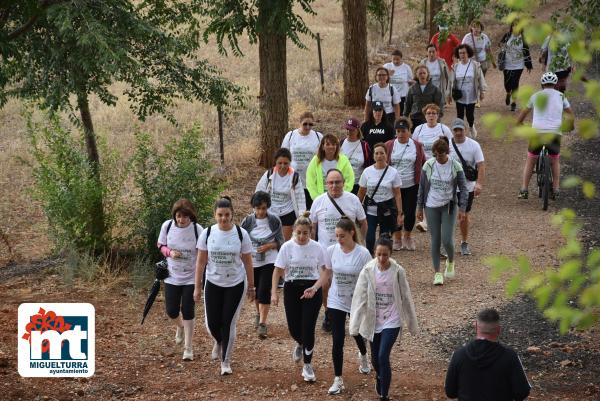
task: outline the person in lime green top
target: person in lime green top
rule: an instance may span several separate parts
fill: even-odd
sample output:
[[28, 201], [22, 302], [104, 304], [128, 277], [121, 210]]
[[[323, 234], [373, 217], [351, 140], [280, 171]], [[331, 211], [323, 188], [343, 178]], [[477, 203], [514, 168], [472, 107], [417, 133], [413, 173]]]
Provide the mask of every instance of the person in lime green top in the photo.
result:
[[344, 191], [351, 192], [354, 182], [354, 173], [349, 160], [346, 155], [340, 153], [340, 145], [339, 138], [332, 134], [326, 134], [321, 141], [317, 153], [312, 159], [308, 166], [306, 173], [306, 186], [312, 199], [316, 199], [316, 197], [326, 192], [324, 183], [327, 172], [331, 169], [335, 168], [341, 171], [345, 180]]

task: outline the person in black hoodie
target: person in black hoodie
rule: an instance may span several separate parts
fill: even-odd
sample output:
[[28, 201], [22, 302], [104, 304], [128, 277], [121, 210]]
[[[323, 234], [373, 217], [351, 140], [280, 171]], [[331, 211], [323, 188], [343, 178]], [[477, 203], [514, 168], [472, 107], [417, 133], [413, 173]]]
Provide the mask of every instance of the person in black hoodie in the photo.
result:
[[374, 149], [374, 145], [380, 142], [384, 143], [395, 138], [395, 132], [392, 125], [390, 125], [384, 116], [384, 112], [383, 103], [379, 101], [374, 101], [372, 107], [372, 111], [368, 118], [368, 120], [364, 122], [360, 128], [364, 139], [368, 143], [371, 155]]
[[499, 322], [500, 318], [498, 312], [494, 309], [485, 309], [479, 312], [475, 325], [476, 331], [476, 339], [457, 349], [452, 356], [446, 376], [445, 389], [447, 397], [461, 401], [521, 401], [526, 399], [529, 395], [531, 388], [518, 355], [514, 350], [497, 342], [501, 330]]

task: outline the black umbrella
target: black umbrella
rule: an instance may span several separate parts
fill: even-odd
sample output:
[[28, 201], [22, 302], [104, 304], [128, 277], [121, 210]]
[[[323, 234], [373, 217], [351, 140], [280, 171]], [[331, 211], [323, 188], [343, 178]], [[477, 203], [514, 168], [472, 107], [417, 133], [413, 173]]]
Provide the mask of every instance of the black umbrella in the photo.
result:
[[160, 280], [156, 279], [155, 279], [153, 284], [151, 288], [143, 311], [143, 315], [141, 323], [142, 324], [144, 323], [145, 319], [151, 308], [160, 290]]
[[144, 323], [145, 319], [151, 308], [160, 290], [160, 282], [169, 276], [167, 264], [166, 260], [162, 260], [156, 264], [155, 270], [156, 272], [156, 277], [151, 288], [143, 311], [143, 315], [141, 323], [142, 324]]

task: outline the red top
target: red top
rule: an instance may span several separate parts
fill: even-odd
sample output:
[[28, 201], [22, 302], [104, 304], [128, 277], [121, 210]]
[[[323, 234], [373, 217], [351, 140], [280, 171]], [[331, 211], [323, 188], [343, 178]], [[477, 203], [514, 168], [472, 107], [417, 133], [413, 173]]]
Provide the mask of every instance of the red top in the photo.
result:
[[447, 65], [450, 70], [452, 70], [453, 60], [453, 53], [455, 48], [461, 43], [457, 37], [451, 33], [449, 33], [448, 37], [444, 43], [440, 47], [438, 44], [438, 39], [440, 34], [438, 31], [432, 38], [430, 43], [435, 45], [437, 49], [437, 56], [445, 60]]

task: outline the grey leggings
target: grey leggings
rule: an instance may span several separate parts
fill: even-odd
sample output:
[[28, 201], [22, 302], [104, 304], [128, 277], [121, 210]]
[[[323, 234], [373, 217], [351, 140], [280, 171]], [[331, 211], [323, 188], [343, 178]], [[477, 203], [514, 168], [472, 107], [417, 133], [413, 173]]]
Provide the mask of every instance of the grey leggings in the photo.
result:
[[443, 244], [448, 256], [450, 262], [454, 262], [454, 231], [457, 215], [457, 207], [455, 203], [451, 210], [448, 204], [444, 206], [433, 208], [425, 207], [424, 212], [427, 220], [427, 224], [431, 237], [431, 253], [434, 270], [437, 272], [440, 271], [440, 245]]

